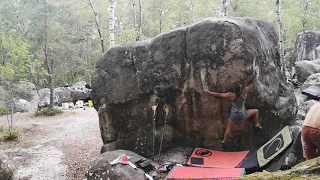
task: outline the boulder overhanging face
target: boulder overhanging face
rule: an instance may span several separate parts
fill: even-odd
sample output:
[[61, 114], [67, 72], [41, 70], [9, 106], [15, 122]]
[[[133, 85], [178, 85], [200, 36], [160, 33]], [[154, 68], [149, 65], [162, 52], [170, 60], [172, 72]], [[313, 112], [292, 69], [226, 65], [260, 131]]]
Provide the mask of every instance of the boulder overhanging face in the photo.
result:
[[170, 109], [165, 128], [164, 143], [164, 149], [168, 148], [172, 145], [200, 146], [220, 149], [220, 140], [224, 134], [231, 107], [231, 101], [204, 95], [203, 88], [208, 87], [210, 91], [223, 92], [230, 91], [235, 82], [247, 85], [253, 78], [253, 67], [258, 67], [260, 71], [259, 81], [254, 90], [250, 93], [246, 103], [246, 108], [257, 108], [260, 112], [260, 119], [264, 128], [263, 132], [257, 132], [252, 129], [251, 122], [243, 121], [233, 127], [232, 136], [229, 140], [230, 148], [239, 150], [259, 147], [286, 125], [295, 120], [296, 106], [296, 100], [293, 93], [293, 88], [284, 81], [280, 69], [279, 57], [276, 34], [272, 25], [260, 20], [243, 18], [235, 19], [206, 19], [193, 25], [161, 34], [147, 41], [128, 44], [120, 44], [108, 50], [97, 62], [94, 76], [92, 80], [92, 95], [96, 109], [99, 113], [101, 134], [106, 150], [127, 149], [149, 157], [152, 152], [152, 132], [153, 114], [151, 106], [158, 103], [156, 122], [157, 135], [156, 148], [158, 150], [165, 117], [163, 106], [168, 105]]

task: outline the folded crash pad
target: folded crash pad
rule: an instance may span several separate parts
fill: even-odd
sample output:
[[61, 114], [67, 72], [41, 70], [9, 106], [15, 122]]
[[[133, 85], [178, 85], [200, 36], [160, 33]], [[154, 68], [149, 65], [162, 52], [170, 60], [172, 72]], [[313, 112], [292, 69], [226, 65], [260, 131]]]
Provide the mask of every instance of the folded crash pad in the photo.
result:
[[248, 171], [249, 171], [253, 170], [254, 172], [258, 168], [256, 151], [251, 151], [229, 152], [225, 152], [207, 149], [201, 148], [195, 148], [187, 163], [187, 164], [191, 166], [204, 167], [225, 168], [244, 168]]
[[257, 156], [259, 167], [262, 167], [266, 165], [273, 159], [278, 155], [288, 148], [291, 145], [293, 141], [293, 137], [291, 132], [289, 128], [289, 126], [286, 126], [277, 134], [257, 151]]
[[316, 100], [320, 100], [320, 87], [314, 86], [314, 85], [307, 88], [302, 91], [302, 94], [306, 95], [311, 98]]
[[233, 168], [229, 169], [213, 168], [193, 167], [183, 166], [175, 166], [170, 172], [166, 178], [168, 180], [181, 180], [190, 179], [195, 180], [195, 179], [199, 180], [208, 179], [213, 180], [211, 179], [222, 180], [230, 180], [236, 178], [243, 177], [246, 171], [242, 168]]

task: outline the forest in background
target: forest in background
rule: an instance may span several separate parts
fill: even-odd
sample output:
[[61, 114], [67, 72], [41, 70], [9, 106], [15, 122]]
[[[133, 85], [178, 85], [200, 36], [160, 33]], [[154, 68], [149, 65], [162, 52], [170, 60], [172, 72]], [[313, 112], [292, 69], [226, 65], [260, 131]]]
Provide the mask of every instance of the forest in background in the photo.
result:
[[[148, 39], [166, 31], [190, 24], [207, 17], [229, 16], [234, 17], [252, 17], [272, 22], [278, 32], [277, 5], [278, 0], [0, 0], [0, 81], [13, 84], [22, 80], [32, 82], [38, 87], [61, 86], [83, 80], [89, 83], [94, 70], [95, 61], [107, 50], [114, 44], [127, 43]], [[320, 0], [286, 0], [281, 3], [281, 13], [283, 26], [284, 52], [285, 59], [289, 58], [294, 46], [297, 33], [306, 30], [320, 30]]]

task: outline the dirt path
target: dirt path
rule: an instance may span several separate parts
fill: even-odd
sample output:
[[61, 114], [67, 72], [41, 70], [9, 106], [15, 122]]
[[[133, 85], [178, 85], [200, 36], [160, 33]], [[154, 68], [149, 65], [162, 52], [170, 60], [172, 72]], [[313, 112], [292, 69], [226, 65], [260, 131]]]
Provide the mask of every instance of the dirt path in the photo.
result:
[[[70, 179], [83, 179], [85, 173], [93, 162], [100, 154], [100, 150], [102, 143], [100, 134], [98, 116], [96, 111], [92, 108], [86, 108], [86, 110], [80, 109], [64, 111], [62, 115], [51, 117], [31, 117], [31, 113], [18, 114], [14, 115], [14, 126], [19, 126], [22, 130], [22, 138], [17, 142], [0, 142], [0, 149], [4, 150], [12, 159], [16, 166], [15, 179], [55, 179], [59, 180]], [[7, 119], [3, 115], [0, 119], [0, 126], [7, 126]]]

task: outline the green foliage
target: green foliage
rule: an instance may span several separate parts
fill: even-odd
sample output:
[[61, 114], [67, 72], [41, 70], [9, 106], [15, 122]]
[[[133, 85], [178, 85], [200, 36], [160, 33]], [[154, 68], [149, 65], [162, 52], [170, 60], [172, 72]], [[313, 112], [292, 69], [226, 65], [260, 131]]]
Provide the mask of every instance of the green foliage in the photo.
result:
[[8, 129], [2, 132], [1, 139], [5, 140], [6, 141], [11, 141], [16, 140], [20, 137], [21, 133], [21, 130], [19, 128], [14, 127], [11, 131]]
[[28, 51], [28, 46], [26, 42], [25, 42], [20, 38], [15, 35], [10, 34], [12, 33], [7, 33], [6, 35], [2, 35], [1, 39], [1, 43], [3, 50], [5, 50], [7, 58], [5, 61], [4, 65], [0, 65], [0, 70], [2, 74], [7, 81], [17, 81], [21, 80], [26, 79], [30, 71], [30, 62]]
[[0, 106], [0, 116], [6, 115], [10, 113], [9, 108], [4, 106]]
[[40, 108], [42, 109], [37, 109], [37, 110], [34, 114], [34, 116], [55, 116], [63, 113], [63, 111], [59, 109], [53, 108]]
[[[95, 62], [101, 55], [100, 39], [96, 29], [94, 16], [87, 0], [82, 1], [74, 0], [48, 0], [48, 58], [53, 61], [53, 77], [55, 85], [71, 84], [79, 80], [84, 80], [88, 82], [94, 70]], [[8, 81], [28, 80], [39, 87], [48, 86], [48, 74], [45, 68], [44, 59], [44, 18], [45, 12], [44, 1], [36, 0], [9, 1], [0, 1], [0, 20], [1, 24], [0, 35], [0, 71]], [[147, 1], [141, 0], [142, 10], [142, 28], [141, 41], [160, 34], [160, 26], [162, 33], [191, 23], [206, 17], [217, 17], [221, 12], [222, 0], [153, 0]], [[283, 19], [285, 31], [286, 54], [290, 53], [294, 46], [296, 35], [303, 30], [303, 25], [306, 29], [315, 30], [320, 30], [318, 20], [320, 16], [320, 0], [294, 0], [290, 1], [283, 1]], [[139, 32], [138, 24], [140, 15], [138, 0], [117, 0], [115, 10], [115, 44], [135, 42]], [[277, 27], [277, 22], [275, 1], [265, 0], [232, 0], [228, 6], [228, 16], [240, 17], [249, 16], [269, 21]], [[105, 42], [105, 46], [109, 47], [109, 18], [108, 1], [102, 0], [92, 0], [96, 8]]]
[[2, 126], [0, 126], [0, 133], [3, 133], [4, 131], [4, 127]]
[[11, 169], [7, 171], [3, 169], [0, 169], [0, 177], [1, 177], [5, 180], [12, 180], [13, 178], [14, 173], [12, 169]]

